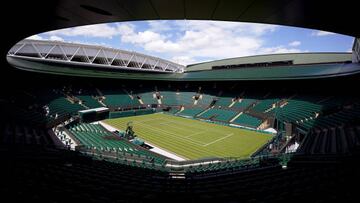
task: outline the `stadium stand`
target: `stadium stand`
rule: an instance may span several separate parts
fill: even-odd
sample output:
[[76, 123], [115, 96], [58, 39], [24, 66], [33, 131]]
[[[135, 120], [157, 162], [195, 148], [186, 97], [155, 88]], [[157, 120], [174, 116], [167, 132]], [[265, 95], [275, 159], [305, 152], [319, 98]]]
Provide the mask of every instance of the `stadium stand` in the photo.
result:
[[[234, 199], [239, 200], [251, 198], [255, 201], [265, 201], [269, 198], [276, 201], [286, 200], [295, 197], [301, 198], [316, 192], [319, 199], [333, 200], [339, 198], [346, 199], [345, 193], [352, 190], [337, 178], [341, 177], [353, 182], [354, 172], [351, 178], [346, 175], [356, 167], [351, 160], [360, 147], [359, 107], [357, 99], [351, 98], [346, 100], [324, 96], [314, 97], [298, 93], [300, 96], [277, 100], [280, 107], [266, 114], [270, 119], [279, 115], [279, 121], [292, 123], [295, 129], [299, 128], [307, 130], [303, 140], [296, 140], [300, 145], [298, 150], [287, 164], [286, 170], [282, 169], [280, 162], [281, 157], [273, 156], [274, 152], [284, 152], [289, 141], [285, 132], [280, 136], [276, 136], [260, 150], [254, 158], [234, 160], [228, 159], [175, 168], [168, 167], [168, 159], [135, 145], [114, 135], [97, 124], [75, 123], [68, 125], [68, 130], [80, 143], [74, 152], [56, 148], [52, 136], [43, 128], [20, 124], [18, 119], [14, 123], [5, 122], [0, 125], [2, 145], [12, 146], [11, 150], [4, 150], [2, 154], [3, 163], [13, 163], [5, 166], [15, 172], [16, 176], [2, 168], [3, 184], [15, 184], [18, 192], [12, 192], [12, 199], [28, 199], [61, 201], [65, 200], [63, 193], [72, 194], [74, 200], [89, 199], [96, 201], [113, 201], [120, 190], [130, 198], [134, 198], [141, 192], [143, 200], [178, 197], [179, 202], [190, 200], [215, 200], [228, 202]], [[17, 99], [12, 103], [3, 103], [2, 108], [14, 117], [23, 114], [22, 120], [36, 120], [47, 122], [60, 119], [60, 115], [77, 115], [77, 111], [84, 108], [72, 98], [66, 98], [59, 87], [47, 93], [47, 97], [40, 97], [40, 92], [28, 91], [28, 93], [37, 96], [22, 100]], [[224, 104], [231, 104], [232, 95], [228, 93], [226, 99], [216, 103], [214, 107], [208, 110], [194, 106], [192, 96], [196, 93], [192, 92], [179, 100], [175, 99], [176, 91], [168, 94], [173, 95], [177, 104], [185, 100], [189, 102], [182, 111], [178, 108], [171, 109], [177, 115], [207, 117], [212, 115], [215, 119], [227, 124], [237, 114], [239, 107], [225, 107]], [[230, 123], [257, 128], [263, 121], [246, 111]], [[272, 106], [272, 99], [251, 99], [256, 105], [250, 109], [248, 104], [240, 107], [258, 113], [262, 113]], [[125, 96], [127, 101], [117, 102], [118, 107], [128, 107], [132, 100], [123, 90], [118, 91], [112, 90], [114, 97]], [[58, 118], [46, 116], [46, 112], [37, 111], [44, 105], [48, 106], [51, 114], [59, 114]], [[128, 117], [149, 109], [121, 111]], [[291, 186], [296, 189], [278, 195], [273, 195], [278, 191]], [[203, 86], [202, 91], [207, 95], [215, 96]], [[322, 187], [314, 187], [314, 176]], [[111, 91], [102, 86], [105, 97]], [[88, 192], [75, 194], [76, 188]], [[152, 91], [137, 93], [140, 97], [143, 93], [151, 95]], [[337, 195], [329, 197], [329, 189]], [[131, 92], [141, 92], [135, 89], [127, 88]], [[29, 148], [34, 145], [40, 147], [35, 150]], [[166, 103], [156, 110], [161, 111], [166, 105]], [[339, 168], [335, 163], [348, 166]], [[5, 107], [13, 107], [11, 113]], [[221, 188], [222, 194], [214, 194]], [[339, 185], [347, 191], [339, 190]], [[39, 195], [43, 193], [49, 194], [49, 196]], [[221, 109], [219, 103], [224, 102]], [[29, 104], [34, 107], [29, 110]], [[13, 160], [8, 157], [18, 157]], [[23, 146], [19, 150], [16, 146]], [[308, 115], [314, 118], [309, 120]], [[184, 89], [179, 89], [180, 94]], [[314, 116], [316, 111], [319, 116]], [[101, 197], [95, 196], [101, 193]]]
[[334, 113], [326, 115], [320, 115], [318, 118], [305, 120], [304, 122], [300, 123], [301, 126], [307, 130], [308, 130], [315, 127], [316, 128], [327, 128], [337, 126], [341, 126], [345, 124], [355, 120], [356, 119], [360, 116], [360, 113], [358, 105], [356, 105], [348, 107], [348, 109], [343, 109]]
[[189, 116], [194, 117], [198, 114], [204, 111], [204, 109], [196, 108], [186, 108], [188, 109], [184, 109], [183, 111], [177, 113], [178, 115]]
[[201, 98], [199, 94], [199, 99], [197, 100], [197, 104], [195, 105], [204, 106], [209, 106], [213, 100], [213, 96], [211, 95], [203, 94], [201, 94]]
[[316, 112], [317, 113], [321, 112], [322, 106], [317, 104], [306, 101], [292, 99], [287, 101], [288, 102], [285, 106], [275, 109], [276, 113], [277, 114], [279, 119], [283, 119], [287, 121], [294, 122], [300, 122], [305, 120], [306, 119], [312, 118], [316, 116]]
[[67, 95], [69, 95], [73, 96], [81, 101], [82, 104], [88, 108], [93, 109], [91, 108], [96, 108], [103, 107], [103, 105], [98, 102], [98, 98], [100, 98], [99, 93], [94, 89], [96, 88], [88, 87], [77, 89], [76, 89], [72, 87], [68, 87]]
[[349, 153], [349, 150], [355, 147], [359, 147], [359, 138], [355, 136], [354, 130], [358, 127], [352, 128], [337, 127], [334, 128], [319, 130], [312, 131], [308, 134], [306, 139], [305, 139], [302, 147], [299, 151], [299, 153], [314, 154], [340, 154]]
[[233, 108], [244, 109], [248, 107], [256, 101], [256, 99], [251, 99], [241, 98], [237, 101], [236, 101], [234, 105], [232, 106]]
[[83, 103], [81, 104], [83, 104], [89, 108], [92, 109], [92, 108], [96, 108], [103, 107], [98, 101], [91, 96], [85, 95], [81, 96], [77, 96], [77, 98], [79, 98]]
[[129, 95], [122, 90], [117, 90], [119, 91], [113, 90], [102, 90], [102, 91], [104, 95], [105, 99], [103, 102], [109, 107], [122, 107], [137, 106], [140, 104], [138, 100], [135, 98], [131, 98], [130, 95]]
[[161, 100], [162, 100], [162, 104], [169, 105], [176, 105], [178, 106], [183, 105], [190, 106], [194, 104], [194, 101], [193, 96], [196, 94], [193, 92], [177, 92], [165, 91], [161, 91], [160, 93], [162, 97]]
[[153, 109], [134, 109], [136, 110], [119, 111], [110, 112], [109, 118], [113, 118], [126, 117], [132, 116], [143, 115], [154, 113], [156, 111]]
[[231, 97], [217, 97], [217, 99], [215, 105], [221, 107], [228, 107], [232, 104], [233, 100], [233, 98]]
[[15, 123], [11, 123], [7, 122], [9, 123], [4, 123], [0, 124], [0, 130], [1, 134], [0, 141], [0, 145], [6, 144], [7, 145], [13, 145], [40, 146], [55, 147], [54, 141], [51, 137], [46, 131], [45, 129], [41, 128], [35, 128], [31, 126], [28, 126]]
[[78, 114], [76, 113], [80, 110], [84, 110], [85, 108], [78, 104], [72, 103], [70, 101], [63, 97], [59, 97], [61, 98], [57, 98], [49, 102], [48, 106], [50, 111], [51, 116], [52, 115], [59, 114], [59, 116], [63, 116], [68, 114], [71, 115]]
[[138, 95], [144, 104], [158, 104], [158, 102], [155, 96], [155, 99], [153, 95], [156, 93], [151, 91], [150, 92], [146, 92], [139, 94]]
[[261, 100], [251, 109], [254, 111], [263, 113], [267, 112], [266, 113], [270, 112], [275, 108], [272, 108], [276, 103], [277, 102], [280, 100], [276, 98], [274, 99], [267, 99]]
[[249, 127], [256, 128], [263, 122], [257, 118], [256, 118], [245, 113], [243, 113], [233, 121], [233, 123]]
[[[57, 1], [7, 1], [3, 6], [3, 27], [11, 31], [3, 32], [1, 67], [0, 121], [0, 193], [2, 202], [168, 202], [174, 203], [201, 202], [234, 203], [243, 202], [358, 202], [360, 175], [360, 129], [359, 92], [357, 86], [359, 82], [359, 58], [360, 32], [355, 22], [359, 14], [356, 4], [349, 1], [334, 2], [289, 0], [283, 1], [171, 1], [114, 1], [61, 0]], [[176, 73], [168, 72], [171, 64], [164, 60], [153, 57], [144, 57], [140, 53], [118, 52], [119, 58], [114, 57], [110, 48], [103, 49], [92, 45], [76, 52], [71, 44], [63, 49], [56, 46], [42, 46], [42, 50], [36, 50], [35, 44], [27, 46], [19, 56], [14, 54], [21, 49], [15, 42], [30, 36], [44, 38], [39, 32], [100, 23], [140, 20], [151, 20], [185, 19], [190, 20], [216, 20], [277, 24], [322, 30], [354, 37], [353, 53], [322, 53], [286, 54], [278, 60], [276, 55], [227, 59], [190, 65]], [[143, 113], [140, 108], [148, 109], [152, 103], [158, 113], [171, 106], [170, 112], [176, 115], [192, 115], [191, 122], [212, 109], [218, 109], [240, 113], [229, 120], [222, 111], [212, 117], [223, 120], [210, 125], [220, 124], [227, 128], [238, 119], [246, 126], [257, 126], [260, 119], [262, 123], [255, 132], [266, 130], [272, 138], [249, 158], [229, 157], [211, 157], [198, 160], [174, 161], [152, 153], [148, 146], [139, 147], [110, 133], [97, 124], [79, 123], [78, 111], [101, 106], [109, 107], [112, 113], [122, 112], [126, 115], [133, 115], [132, 110]], [[69, 146], [57, 141], [66, 141], [65, 136], [72, 135], [71, 130], [85, 143], [78, 142], [74, 152]], [[111, 146], [120, 149], [134, 149], [133, 153], [107, 151]], [[151, 92], [160, 91], [159, 100], [151, 101]], [[206, 97], [197, 101], [193, 97], [199, 92]], [[72, 91], [70, 87], [85, 90], [80, 94]], [[335, 59], [340, 55], [347, 56], [343, 61]], [[210, 98], [218, 98], [218, 102], [212, 102]], [[63, 43], [59, 41], [52, 41], [48, 44]], [[137, 68], [127, 68], [123, 65], [130, 65]], [[93, 149], [94, 145], [105, 150]], [[187, 145], [182, 145], [183, 150], [187, 151]], [[242, 101], [231, 102], [240, 97]], [[302, 56], [310, 56], [309, 61]], [[58, 135], [62, 128], [64, 134]], [[204, 133], [196, 136], [208, 136]], [[303, 60], [305, 65], [298, 63]]]
[[145, 150], [140, 149], [131, 143], [108, 131], [104, 129], [101, 125], [97, 124], [88, 124], [84, 123], [76, 125], [72, 126], [69, 126], [69, 131], [84, 145], [88, 148], [91, 148], [96, 150], [107, 151], [113, 151], [119, 153], [138, 155], [140, 157], [145, 157], [149, 162], [153, 161], [160, 164], [164, 162], [164, 159], [161, 159], [160, 156], [155, 156]]
[[211, 108], [205, 112], [199, 116], [199, 117], [208, 119], [221, 121], [225, 122], [230, 121], [230, 119], [234, 117], [237, 113], [237, 112], [229, 110], [222, 109], [216, 108]]
[[[156, 199], [157, 201], [164, 202], [170, 199], [174, 202], [195, 201], [199, 202], [210, 201], [222, 202], [237, 201], [261, 201], [284, 202], [294, 198], [303, 201], [328, 201], [341, 200], [351, 202], [353, 196], [357, 191], [355, 185], [360, 178], [354, 171], [359, 170], [359, 165], [354, 163], [354, 159], [340, 156], [330, 157], [325, 161], [320, 157], [294, 157], [288, 165], [287, 170], [283, 170], [280, 166], [266, 166], [259, 168], [250, 168], [242, 172], [229, 171], [217, 174], [201, 171], [188, 174], [186, 179], [170, 179], [167, 172], [157, 171], [140, 168], [103, 161], [92, 160], [70, 151], [55, 149], [35, 149], [27, 147], [3, 150], [1, 154], [1, 160], [4, 165], [1, 169], [1, 190], [4, 198], [10, 198], [15, 201], [30, 200], [60, 202], [67, 201], [70, 195], [73, 201], [80, 201], [87, 198], [93, 202], [114, 201], [121, 199], [130, 199], [138, 201], [148, 201]], [[17, 188], [11, 191], [10, 185]], [[218, 192], [221, 187], [221, 193]]]
[[180, 109], [175, 107], [172, 107], [168, 112], [172, 114], [175, 114], [180, 111]]

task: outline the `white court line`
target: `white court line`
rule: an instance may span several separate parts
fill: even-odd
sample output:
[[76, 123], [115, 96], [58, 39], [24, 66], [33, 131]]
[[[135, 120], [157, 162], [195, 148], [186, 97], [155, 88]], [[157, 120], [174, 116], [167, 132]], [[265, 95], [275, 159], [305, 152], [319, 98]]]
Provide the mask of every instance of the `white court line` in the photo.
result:
[[[165, 124], [161, 123], [164, 125], [169, 126], [173, 128], [177, 128], [177, 129], [189, 131], [189, 130], [192, 131], [194, 130], [187, 129], [182, 127], [172, 126], [174, 125]], [[168, 123], [170, 123], [169, 121]]]
[[[173, 137], [179, 138], [194, 144], [205, 147], [206, 146], [210, 145], [233, 135], [233, 133], [229, 134], [226, 136], [218, 139], [206, 144], [200, 141], [194, 140], [190, 138], [189, 137], [199, 134], [207, 132], [208, 131], [203, 131], [204, 130], [198, 128], [198, 125], [193, 125], [179, 121], [169, 121], [165, 123], [174, 123], [179, 125], [179, 124], [187, 127], [192, 126], [196, 126], [197, 129], [202, 130], [201, 132], [198, 132], [185, 137], [181, 137], [181, 135], [166, 131], [159, 128], [154, 128], [154, 127], [144, 123], [143, 122], [158, 120], [166, 120], [163, 118], [155, 118], [153, 119], [148, 119], [137, 121], [132, 121], [141, 125], [142, 125], [147, 128], [156, 131], [160, 131]], [[224, 132], [212, 129], [211, 131], [213, 132], [217, 132], [223, 134], [224, 134]], [[178, 127], [177, 128], [184, 130], [184, 128]], [[170, 126], [173, 127], [175, 126]]]
[[[121, 122], [123, 121], [120, 122], [124, 123], [128, 122], [139, 123], [151, 121], [158, 120], [163, 120], [163, 118], [155, 118], [153, 119], [148, 119], [140, 120], [136, 120], [132, 121], [130, 118], [128, 121]], [[128, 116], [127, 118], [129, 118]]]
[[159, 128], [153, 128], [153, 127], [143, 123], [138, 123], [141, 125], [142, 125], [147, 128], [155, 131], [159, 131], [169, 135], [173, 137], [179, 138], [192, 143], [195, 144], [199, 145], [200, 146], [204, 146], [204, 143], [190, 139], [188, 139], [184, 137], [182, 137], [177, 134], [172, 133], [161, 129]]
[[[153, 147], [153, 148], [149, 150], [152, 151], [156, 153], [158, 153], [167, 157], [180, 161], [188, 160], [188, 159], [172, 152], [164, 149], [148, 141], [145, 141], [145, 143]], [[114, 129], [120, 131], [119, 129], [105, 123], [100, 121], [99, 123], [103, 124], [105, 128], [108, 127], [113, 130]], [[73, 142], [71, 143], [76, 143], [74, 142]]]
[[[195, 135], [202, 134], [208, 132], [206, 129], [205, 131], [201, 129], [202, 131], [194, 133], [190, 135], [183, 137], [186, 138], [195, 142], [201, 142], [199, 141], [189, 138]], [[232, 135], [234, 134], [232, 133], [230, 134], [228, 134], [224, 137], [222, 137], [211, 142], [206, 144], [201, 145], [203, 146], [207, 146], [217, 142], [221, 140], [231, 136]], [[191, 126], [195, 126], [197, 125], [193, 125], [185, 123], [173, 121], [170, 121], [165, 123], [172, 123], [185, 125], [186, 127]], [[185, 130], [185, 129], [180, 127], [168, 125], [169, 124], [165, 124], [165, 125], [170, 126], [174, 128], [179, 128], [177, 129]], [[224, 136], [224, 132], [220, 131], [214, 131], [216, 132], [220, 133], [218, 134], [223, 134]], [[211, 130], [213, 131], [215, 130]]]
[[[180, 124], [184, 125], [188, 127], [191, 126], [200, 130], [204, 130], [203, 129], [199, 129], [198, 125], [189, 124], [179, 121], [181, 122], [176, 122], [176, 121], [173, 123]], [[213, 132], [217, 132], [223, 134], [224, 134], [224, 132], [220, 130], [216, 130], [212, 129], [211, 131]], [[210, 123], [204, 122], [203, 123], [208, 124], [212, 124], [214, 123]], [[201, 122], [203, 121], [198, 121]], [[214, 124], [217, 125], [219, 124]], [[228, 126], [223, 126], [226, 127]]]
[[[184, 128], [193, 128], [188, 130], [190, 130], [191, 131], [199, 131], [203, 132], [204, 130], [204, 128], [203, 127], [199, 127], [199, 125], [193, 125], [180, 121], [169, 121], [169, 123], [173, 123], [177, 125], [181, 125], [186, 127], [176, 127], [183, 130], [184, 130]], [[222, 131], [217, 131], [212, 129], [213, 132], [216, 132], [220, 134], [226, 134]], [[207, 130], [204, 131], [207, 132]], [[189, 137], [191, 136], [186, 136]], [[187, 131], [188, 129], [186, 129]]]
[[191, 134], [185, 137], [186, 138], [192, 137], [192, 136], [205, 133], [205, 132], [209, 132], [205, 130], [206, 131], [203, 131]]
[[132, 122], [139, 123], [151, 121], [158, 120], [163, 120], [163, 118], [155, 118], [153, 119], [148, 119], [135, 121]]
[[206, 144], [203, 146], [207, 146], [210, 145], [219, 141], [227, 138], [233, 135], [233, 133], [232, 133], [230, 134], [229, 134], [226, 136], [218, 139], [212, 142]]
[[169, 123], [175, 123], [171, 121], [167, 121], [169, 122], [159, 123], [161, 125], [165, 125]]

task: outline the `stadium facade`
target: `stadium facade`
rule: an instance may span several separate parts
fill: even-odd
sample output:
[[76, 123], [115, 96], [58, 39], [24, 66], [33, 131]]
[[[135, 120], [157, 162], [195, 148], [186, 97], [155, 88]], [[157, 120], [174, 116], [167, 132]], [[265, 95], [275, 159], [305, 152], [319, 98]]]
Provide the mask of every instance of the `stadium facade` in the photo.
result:
[[13, 48], [9, 50], [8, 56], [11, 57], [29, 61], [47, 64], [54, 66], [76, 66], [80, 69], [85, 67], [90, 69], [101, 70], [101, 68], [131, 72], [131, 71], [140, 72], [171, 72], [175, 73], [184, 71], [184, 66], [158, 58], [147, 56], [142, 54], [109, 48], [93, 45], [89, 45], [70, 43], [55, 41], [23, 40], [16, 44]]
[[360, 71], [360, 67], [358, 63], [352, 63], [352, 53], [302, 53], [276, 54], [234, 58], [189, 65], [185, 69], [185, 66], [155, 57], [146, 56], [142, 54], [92, 45], [87, 45], [49, 41], [45, 41], [23, 40], [12, 47], [7, 54], [7, 59], [9, 63], [18, 68], [24, 70], [56, 74], [131, 79], [163, 80], [184, 81], [205, 81], [240, 80], [264, 80], [297, 79], [313, 78], [334, 77], [358, 73]]

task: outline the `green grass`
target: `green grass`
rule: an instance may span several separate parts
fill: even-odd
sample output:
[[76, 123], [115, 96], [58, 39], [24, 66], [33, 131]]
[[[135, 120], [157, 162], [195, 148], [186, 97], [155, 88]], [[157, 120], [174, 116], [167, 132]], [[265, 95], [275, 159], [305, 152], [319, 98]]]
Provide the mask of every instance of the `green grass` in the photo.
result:
[[137, 136], [152, 144], [186, 159], [197, 159], [209, 157], [240, 157], [244, 158], [248, 157], [272, 138], [272, 135], [257, 132], [199, 121], [165, 114], [158, 113], [156, 114], [152, 114], [139, 116], [110, 119], [105, 120], [104, 122], [118, 129], [125, 130], [126, 125], [129, 121], [133, 121], [133, 128]]

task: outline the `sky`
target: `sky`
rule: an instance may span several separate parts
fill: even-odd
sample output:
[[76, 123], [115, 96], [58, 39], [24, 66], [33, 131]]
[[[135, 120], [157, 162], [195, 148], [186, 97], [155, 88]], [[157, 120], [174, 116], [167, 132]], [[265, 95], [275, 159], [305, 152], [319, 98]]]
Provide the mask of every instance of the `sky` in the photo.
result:
[[157, 20], [155, 21], [137, 21], [101, 24], [82, 26], [52, 31], [31, 36], [29, 39], [52, 40], [99, 45], [147, 54], [165, 59], [185, 65], [221, 59], [253, 55], [281, 53], [308, 52], [351, 52], [354, 37], [322, 31], [284, 26], [264, 24], [232, 22], [212, 21], [182, 20]]

